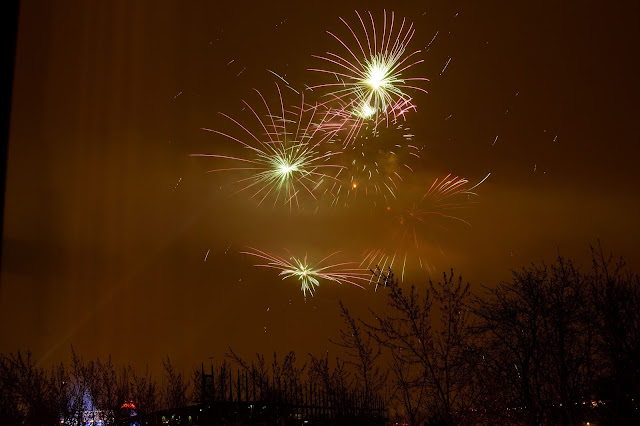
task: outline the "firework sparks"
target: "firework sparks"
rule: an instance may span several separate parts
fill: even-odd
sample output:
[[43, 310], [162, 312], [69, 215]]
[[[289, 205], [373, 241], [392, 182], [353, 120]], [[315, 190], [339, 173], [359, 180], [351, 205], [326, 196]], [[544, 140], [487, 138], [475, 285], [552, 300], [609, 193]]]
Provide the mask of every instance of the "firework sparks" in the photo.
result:
[[371, 111], [366, 104], [362, 104], [360, 108], [352, 107], [346, 103], [339, 97], [334, 97], [332, 102], [326, 102], [313, 108], [324, 108], [324, 120], [318, 126], [318, 130], [335, 136], [339, 136], [344, 150], [354, 141], [359, 137], [361, 129], [371, 118]]
[[[413, 172], [412, 161], [420, 157], [420, 148], [410, 142], [410, 138], [402, 136], [403, 126], [399, 125], [396, 129], [383, 129], [370, 136], [362, 136], [345, 149], [343, 154], [340, 158], [345, 166], [338, 175], [341, 179], [342, 185], [335, 183], [331, 190], [335, 195], [333, 202], [337, 204], [343, 201], [347, 205], [359, 198], [363, 197], [373, 202], [375, 206], [380, 201], [384, 205], [396, 198], [396, 194], [406, 175]], [[375, 142], [368, 140], [375, 138]]]
[[429, 81], [423, 77], [403, 77], [404, 72], [423, 61], [415, 56], [422, 51], [416, 50], [408, 54], [407, 47], [415, 31], [412, 23], [408, 24], [404, 17], [398, 28], [393, 11], [390, 16], [384, 11], [382, 28], [376, 28], [376, 23], [371, 12], [367, 12], [371, 25], [366, 24], [367, 18], [355, 11], [365, 36], [359, 39], [356, 30], [342, 18], [339, 19], [344, 23], [355, 40], [355, 44], [350, 45], [332, 32], [327, 33], [337, 40], [346, 52], [344, 56], [331, 52], [313, 56], [327, 63], [330, 69], [320, 68], [310, 68], [309, 70], [336, 76], [336, 82], [313, 85], [311, 89], [324, 87], [332, 89], [330, 94], [344, 100], [348, 106], [348, 110], [365, 119], [379, 116], [397, 118], [415, 107], [412, 103], [412, 98], [404, 91], [408, 89], [427, 92], [424, 88], [414, 85], [416, 81]]
[[[378, 125], [386, 119], [377, 115], [376, 110], [369, 105], [366, 101], [360, 100], [354, 104], [350, 104], [338, 96], [332, 95], [332, 101], [315, 106], [316, 109], [321, 107], [325, 109], [324, 115], [325, 119], [319, 129], [328, 132], [332, 132], [332, 136], [339, 136], [344, 149], [348, 149], [360, 137], [367, 138], [376, 136], [378, 132]], [[399, 125], [399, 120], [405, 118], [405, 114], [410, 110], [415, 108], [410, 99], [399, 100], [396, 106], [397, 116], [388, 121], [388, 124]], [[360, 134], [363, 128], [370, 131], [368, 133]]]
[[248, 172], [250, 176], [235, 181], [242, 186], [235, 193], [249, 190], [254, 193], [250, 196], [259, 200], [258, 206], [270, 196], [274, 196], [274, 207], [280, 199], [291, 208], [294, 202], [299, 209], [299, 194], [306, 193], [317, 200], [315, 192], [323, 184], [336, 179], [334, 175], [344, 166], [331, 163], [332, 158], [342, 152], [330, 151], [332, 132], [319, 132], [325, 119], [321, 116], [319, 124], [315, 122], [317, 108], [304, 108], [304, 94], [301, 95], [302, 105], [296, 112], [285, 110], [281, 91], [276, 83], [279, 100], [279, 110], [272, 110], [262, 93], [257, 91], [267, 115], [261, 116], [256, 108], [243, 100], [245, 106], [252, 114], [258, 125], [259, 132], [254, 132], [231, 116], [221, 113], [242, 131], [242, 136], [236, 136], [217, 130], [206, 128], [202, 129], [225, 137], [239, 144], [246, 149], [245, 155], [199, 154], [190, 154], [195, 157], [209, 157], [229, 161], [238, 164], [230, 167], [212, 169], [207, 172], [242, 171]]
[[490, 175], [490, 173], [479, 182], [471, 187], [468, 186], [469, 180], [448, 174], [442, 179], [436, 178], [431, 186], [420, 198], [409, 206], [396, 208], [386, 207], [393, 226], [389, 234], [391, 243], [395, 250], [379, 249], [368, 250], [363, 253], [363, 260], [360, 265], [369, 268], [378, 267], [383, 270], [390, 268], [399, 268], [401, 272], [400, 280], [404, 281], [405, 272], [408, 266], [412, 266], [416, 260], [419, 268], [431, 273], [431, 269], [424, 256], [427, 246], [433, 245], [430, 236], [436, 228], [447, 231], [442, 222], [433, 218], [439, 218], [463, 223], [468, 226], [472, 226], [468, 221], [456, 215], [453, 211], [468, 208], [475, 203], [474, 199], [479, 195], [472, 191], [483, 183]]
[[279, 275], [283, 277], [282, 279], [294, 278], [299, 280], [301, 285], [301, 289], [305, 298], [308, 291], [313, 296], [315, 290], [320, 284], [320, 280], [332, 281], [341, 284], [348, 284], [363, 288], [365, 287], [361, 283], [369, 282], [370, 274], [366, 269], [356, 268], [349, 268], [355, 263], [349, 262], [327, 264], [330, 258], [336, 255], [338, 252], [333, 253], [316, 263], [312, 263], [308, 261], [307, 254], [302, 258], [297, 258], [289, 253], [289, 260], [274, 254], [269, 253], [253, 248], [248, 248], [248, 250], [240, 253], [253, 256], [267, 261], [267, 263], [259, 264], [254, 266], [276, 269], [280, 271]]

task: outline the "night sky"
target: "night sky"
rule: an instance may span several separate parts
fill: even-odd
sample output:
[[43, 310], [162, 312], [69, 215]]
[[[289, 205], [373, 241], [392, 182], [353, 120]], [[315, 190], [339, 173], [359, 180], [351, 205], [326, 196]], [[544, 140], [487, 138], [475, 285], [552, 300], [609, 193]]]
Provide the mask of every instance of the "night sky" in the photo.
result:
[[[424, 62], [410, 71], [431, 80], [422, 85], [430, 94], [411, 92], [418, 111], [408, 113], [405, 124], [422, 150], [402, 193], [419, 192], [449, 173], [477, 182], [492, 174], [476, 191], [480, 196], [464, 216], [473, 226], [446, 221], [432, 237], [427, 252], [434, 279], [452, 267], [477, 289], [509, 278], [510, 270], [533, 262], [552, 261], [558, 251], [588, 266], [589, 245], [598, 240], [639, 269], [638, 147], [640, 127], [637, 6], [607, 6], [601, 2], [526, 2], [416, 2], [395, 6], [378, 2], [270, 2], [160, 1], [71, 1], [21, 1], [8, 153], [0, 309], [0, 352], [29, 348], [44, 365], [69, 358], [71, 344], [85, 357], [112, 355], [117, 363], [157, 367], [167, 353], [183, 368], [222, 357], [228, 346], [244, 355], [295, 350], [301, 355], [336, 350], [327, 340], [337, 334], [339, 298], [358, 315], [385, 305], [382, 293], [324, 281], [306, 302], [296, 280], [281, 280], [276, 272], [254, 267], [256, 260], [239, 253], [248, 245], [284, 255], [286, 250], [317, 258], [339, 249], [343, 258], [359, 262], [364, 249], [389, 246], [388, 220], [367, 200], [344, 207], [314, 209], [313, 198], [301, 209], [259, 203], [244, 192], [232, 196], [234, 174], [205, 174], [214, 164], [188, 154], [215, 152], [230, 142], [201, 128], [223, 129], [230, 124], [218, 111], [243, 119], [242, 98], [255, 105], [255, 88], [273, 100], [277, 72], [298, 89], [319, 79], [307, 69], [319, 63], [311, 57], [337, 48], [327, 30], [346, 36], [340, 16], [354, 25], [358, 12], [370, 11], [379, 19], [384, 8], [415, 23], [416, 33], [408, 47], [421, 50]], [[417, 271], [404, 282], [424, 286], [430, 275]], [[403, 136], [388, 130], [379, 139]]]

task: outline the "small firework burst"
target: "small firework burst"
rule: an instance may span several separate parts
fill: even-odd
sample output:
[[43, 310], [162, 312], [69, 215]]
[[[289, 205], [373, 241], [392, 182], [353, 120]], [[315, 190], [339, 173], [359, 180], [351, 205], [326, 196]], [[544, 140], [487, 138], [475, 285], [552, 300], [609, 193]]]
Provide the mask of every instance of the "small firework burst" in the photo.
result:
[[[407, 77], [403, 76], [410, 68], [424, 61], [416, 57], [421, 50], [407, 51], [408, 45], [415, 31], [412, 23], [408, 24], [404, 17], [398, 27], [393, 11], [389, 16], [384, 10], [382, 26], [377, 28], [372, 13], [367, 11], [368, 19], [356, 11], [362, 30], [362, 37], [358, 35], [356, 30], [342, 18], [340, 18], [356, 42], [348, 43], [331, 32], [327, 32], [340, 43], [345, 52], [341, 54], [330, 52], [313, 56], [323, 61], [327, 68], [310, 68], [309, 70], [335, 76], [336, 81], [313, 85], [309, 89], [328, 88], [332, 97], [341, 99], [347, 105], [346, 110], [363, 119], [376, 119], [380, 117], [396, 119], [415, 107], [412, 102], [412, 97], [405, 92], [407, 89], [427, 92], [424, 88], [414, 85], [419, 81], [429, 81], [423, 77]], [[365, 22], [370, 20], [370, 25]]]
[[336, 255], [338, 252], [332, 253], [316, 263], [309, 262], [307, 255], [301, 258], [294, 257], [291, 253], [288, 252], [290, 258], [286, 259], [277, 255], [253, 248], [249, 248], [241, 253], [253, 256], [267, 261], [267, 263], [254, 265], [260, 267], [264, 267], [279, 270], [283, 280], [290, 278], [294, 278], [299, 280], [301, 285], [301, 289], [305, 298], [308, 291], [313, 296], [315, 290], [320, 284], [320, 280], [332, 281], [341, 284], [348, 284], [363, 288], [365, 288], [361, 283], [369, 282], [370, 274], [366, 269], [349, 267], [356, 264], [352, 262], [345, 262], [332, 264], [328, 263], [329, 259]]

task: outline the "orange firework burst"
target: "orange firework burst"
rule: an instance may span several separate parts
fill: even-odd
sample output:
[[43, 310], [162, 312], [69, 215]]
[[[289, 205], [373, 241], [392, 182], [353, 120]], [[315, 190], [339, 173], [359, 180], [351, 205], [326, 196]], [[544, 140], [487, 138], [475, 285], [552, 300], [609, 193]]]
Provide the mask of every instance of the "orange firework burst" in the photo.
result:
[[[436, 178], [433, 183], [418, 201], [414, 201], [408, 206], [397, 208], [386, 207], [391, 224], [388, 240], [395, 249], [389, 250], [388, 248], [367, 250], [363, 254], [362, 266], [369, 268], [378, 267], [383, 270], [400, 266], [402, 271], [400, 277], [403, 281], [407, 265], [416, 261], [421, 269], [429, 269], [424, 257], [425, 249], [429, 242], [429, 235], [433, 228], [446, 229], [443, 221], [455, 221], [471, 226], [469, 222], [455, 214], [456, 210], [469, 207], [476, 202], [472, 199], [479, 196], [473, 191], [488, 178], [490, 174], [472, 187], [468, 187], [469, 180], [448, 174], [442, 179]], [[434, 220], [438, 218], [443, 220]]]

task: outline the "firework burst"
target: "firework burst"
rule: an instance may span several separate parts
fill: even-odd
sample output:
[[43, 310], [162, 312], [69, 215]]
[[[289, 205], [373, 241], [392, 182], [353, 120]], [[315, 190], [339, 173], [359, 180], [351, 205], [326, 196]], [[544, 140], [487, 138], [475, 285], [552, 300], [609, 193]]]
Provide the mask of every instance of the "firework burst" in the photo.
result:
[[365, 134], [345, 148], [343, 154], [340, 159], [345, 168], [341, 170], [337, 176], [341, 179], [342, 185], [334, 183], [331, 191], [336, 195], [333, 201], [336, 205], [342, 202], [346, 205], [352, 204], [356, 199], [364, 198], [370, 201], [375, 205], [382, 202], [385, 206], [392, 200], [396, 198], [396, 194], [406, 175], [413, 172], [412, 162], [420, 158], [421, 148], [412, 141], [413, 135], [409, 133], [409, 129], [399, 124], [395, 129], [383, 129], [371, 134]]
[[[357, 141], [359, 137], [365, 138], [374, 137], [378, 134], [378, 125], [386, 119], [377, 115], [375, 110], [365, 103], [358, 103], [355, 105], [351, 105], [339, 97], [334, 95], [332, 102], [326, 102], [313, 107], [324, 109], [324, 120], [319, 126], [319, 130], [330, 133], [335, 136], [337, 141], [341, 141], [345, 150]], [[399, 112], [398, 116], [390, 120], [388, 124], [396, 125], [399, 129], [403, 127], [400, 118], [404, 119], [405, 113], [416, 107], [408, 100], [404, 100], [398, 107]], [[365, 132], [361, 133], [364, 128]]]
[[348, 284], [363, 288], [365, 287], [361, 283], [369, 282], [371, 274], [365, 269], [359, 268], [349, 268], [356, 263], [350, 262], [328, 264], [329, 259], [336, 255], [338, 252], [333, 253], [316, 263], [312, 263], [308, 261], [307, 254], [302, 258], [297, 258], [289, 253], [289, 260], [274, 254], [269, 253], [253, 248], [249, 248], [248, 250], [241, 253], [253, 256], [266, 261], [268, 263], [258, 264], [254, 266], [263, 267], [279, 270], [283, 280], [290, 278], [298, 279], [301, 285], [301, 289], [305, 298], [308, 291], [313, 296], [315, 290], [320, 284], [320, 280], [332, 281], [341, 284]]
[[251, 191], [251, 198], [259, 199], [258, 206], [270, 196], [274, 198], [274, 207], [280, 199], [291, 208], [294, 204], [300, 209], [299, 195], [305, 193], [317, 200], [315, 194], [321, 186], [329, 181], [337, 181], [335, 175], [343, 167], [332, 162], [333, 157], [342, 152], [331, 150], [331, 140], [335, 132], [320, 131], [326, 118], [317, 116], [318, 108], [304, 108], [304, 94], [301, 95], [301, 106], [290, 110], [285, 110], [280, 87], [276, 84], [279, 101], [278, 109], [273, 109], [261, 93], [255, 89], [262, 102], [261, 106], [265, 113], [261, 115], [258, 110], [243, 100], [244, 105], [251, 113], [257, 125], [257, 131], [253, 131], [236, 119], [224, 113], [220, 113], [234, 124], [241, 135], [239, 136], [208, 128], [202, 129], [225, 137], [239, 144], [245, 150], [241, 155], [206, 154], [190, 154], [195, 157], [208, 157], [231, 162], [230, 166], [208, 170], [208, 173], [233, 171], [249, 173], [248, 177], [242, 178], [235, 182], [241, 186], [236, 192]]
[[490, 174], [473, 186], [469, 188], [467, 179], [452, 176], [448, 174], [442, 179], [436, 178], [427, 191], [416, 201], [407, 206], [397, 208], [387, 207], [388, 219], [390, 223], [389, 240], [394, 250], [382, 249], [367, 250], [363, 254], [363, 260], [360, 265], [370, 269], [376, 267], [385, 270], [389, 268], [401, 270], [400, 278], [403, 282], [406, 269], [415, 262], [422, 269], [432, 273], [429, 263], [425, 261], [425, 254], [428, 248], [434, 244], [430, 237], [435, 229], [449, 230], [444, 226], [447, 221], [459, 222], [471, 227], [469, 222], [456, 214], [456, 210], [465, 209], [475, 204], [478, 194], [472, 191], [488, 178]]
[[331, 90], [330, 94], [343, 100], [347, 106], [346, 110], [362, 119], [372, 119], [376, 122], [379, 117], [396, 119], [415, 107], [410, 96], [404, 91], [408, 89], [427, 92], [424, 88], [415, 85], [415, 82], [429, 80], [423, 77], [404, 77], [403, 73], [424, 60], [416, 58], [420, 50], [409, 52], [407, 47], [415, 31], [412, 23], [408, 24], [404, 17], [398, 27], [393, 11], [390, 16], [384, 10], [382, 27], [377, 29], [372, 13], [367, 11], [368, 18], [355, 11], [363, 31], [360, 39], [356, 29], [340, 18], [349, 31], [355, 42], [350, 44], [331, 32], [327, 32], [339, 42], [345, 52], [341, 54], [330, 52], [313, 56], [323, 61], [327, 68], [312, 68], [308, 70], [333, 75], [337, 81], [310, 86], [310, 89], [327, 88]]

